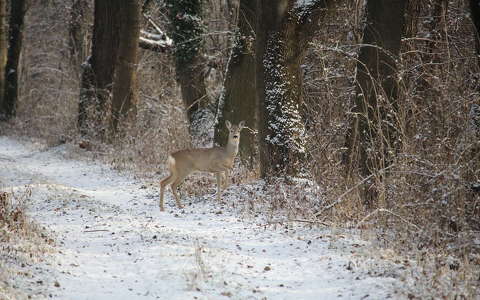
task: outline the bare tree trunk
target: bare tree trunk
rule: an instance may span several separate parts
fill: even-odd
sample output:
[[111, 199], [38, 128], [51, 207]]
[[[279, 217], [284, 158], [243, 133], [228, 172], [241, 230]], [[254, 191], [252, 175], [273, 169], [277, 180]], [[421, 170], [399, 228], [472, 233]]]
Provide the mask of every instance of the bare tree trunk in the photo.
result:
[[417, 35], [418, 29], [418, 24], [420, 20], [420, 14], [422, 10], [422, 2], [415, 0], [407, 0], [405, 6], [406, 4], [405, 11], [405, 22], [404, 31], [403, 35], [410, 38], [410, 37], [414, 37]]
[[120, 10], [121, 2], [114, 0], [96, 0], [94, 10], [94, 27], [93, 31], [91, 56], [84, 68], [82, 76], [82, 84], [79, 105], [78, 126], [82, 135], [88, 133], [103, 137], [105, 132], [104, 123], [106, 118], [114, 80], [115, 68], [117, 62], [121, 19], [120, 16]]
[[[480, 209], [478, 202], [475, 202], [475, 196], [478, 200], [478, 195], [480, 192], [480, 103], [477, 98], [476, 103], [471, 104], [469, 116], [469, 133], [468, 137], [472, 145], [471, 149], [467, 155], [468, 160], [467, 167], [465, 171], [466, 175], [466, 181], [470, 183], [471, 193], [467, 194], [468, 204], [474, 207], [472, 207], [467, 210], [472, 212], [468, 221], [475, 224], [475, 219], [477, 228], [479, 227], [478, 220]], [[470, 0], [470, 12], [473, 24], [474, 24], [474, 35], [477, 60], [478, 65], [480, 66], [480, 0]]]
[[8, 18], [7, 13], [7, 0], [0, 0], [0, 103], [3, 103], [3, 98], [5, 94], [5, 87], [6, 65], [7, 61], [8, 43], [8, 39], [7, 22]]
[[471, 0], [469, 1], [470, 7], [470, 12], [472, 20], [473, 23], [475, 28], [474, 32], [475, 36], [475, 44], [478, 64], [480, 65], [480, 0]]
[[[238, 124], [239, 121], [244, 120], [249, 128], [256, 128], [256, 110], [255, 71], [254, 44], [255, 14], [256, 0], [241, 0], [240, 4], [238, 22], [238, 27], [233, 47], [227, 67], [223, 91], [219, 99], [218, 114], [218, 120], [215, 130], [215, 142], [222, 145], [225, 144], [228, 136], [228, 131], [225, 125], [225, 119]], [[239, 148], [239, 154], [242, 160], [251, 163], [255, 153], [256, 144], [254, 135], [250, 130], [246, 130], [242, 133]]]
[[26, 0], [17, 0], [11, 1], [9, 29], [9, 47], [8, 49], [5, 78], [5, 93], [0, 104], [0, 118], [6, 120], [13, 118], [16, 114], [16, 110], [18, 94], [18, 67], [21, 53], [23, 38], [24, 18], [26, 11]]
[[[396, 126], [398, 125], [398, 89], [396, 77], [396, 60], [399, 54], [401, 37], [403, 31], [405, 0], [367, 0], [367, 23], [364, 30], [363, 41], [360, 51], [356, 74], [356, 97], [354, 101], [353, 116], [346, 139], [348, 170], [358, 171], [360, 176], [365, 178], [386, 167], [391, 161], [400, 143]], [[372, 179], [364, 187], [362, 196], [366, 205], [370, 206], [377, 200], [377, 191]]]
[[122, 20], [122, 28], [121, 26], [122, 37], [119, 44], [117, 65], [115, 72], [115, 80], [113, 88], [111, 131], [111, 135], [114, 137], [118, 130], [119, 124], [126, 121], [134, 122], [136, 117], [138, 99], [137, 90], [137, 74], [136, 70], [138, 62], [138, 44], [140, 33], [140, 18], [141, 6], [137, 0], [126, 0], [122, 2], [121, 12]]
[[86, 0], [73, 0], [71, 11], [71, 17], [69, 25], [69, 43], [70, 57], [72, 64], [78, 67], [84, 62], [88, 53], [88, 49], [87, 48], [88, 44], [86, 40], [87, 36], [88, 28], [90, 21], [90, 9], [89, 5], [90, 1]]
[[[202, 56], [203, 46], [203, 40], [202, 36], [203, 30], [203, 26], [201, 17], [202, 5], [202, 0], [166, 0], [167, 5], [171, 22], [171, 38], [173, 39], [175, 48], [175, 62], [176, 66], [177, 80], [180, 86], [183, 100], [187, 113], [190, 124], [194, 123], [197, 115], [210, 101], [206, 90], [204, 66], [204, 60]], [[191, 132], [195, 130], [190, 126]]]
[[305, 129], [300, 110], [303, 102], [302, 85], [303, 87], [303, 79], [300, 67], [305, 55], [305, 50], [317, 27], [322, 8], [325, 8], [325, 1], [308, 1], [303, 5], [298, 6], [294, 0], [284, 1], [277, 1], [257, 0], [256, 50], [256, 85], [259, 109], [259, 142], [261, 177], [289, 175], [296, 176], [301, 174], [305, 154]]
[[[440, 63], [443, 59], [438, 50], [438, 43], [444, 43], [446, 38], [447, 33], [445, 32], [447, 9], [448, 11], [448, 0], [434, 0], [433, 5], [433, 9], [430, 16], [429, 21], [426, 26], [430, 33], [430, 38], [426, 40], [427, 46], [427, 51], [424, 56], [426, 62]], [[436, 64], [432, 65], [436, 68]]]

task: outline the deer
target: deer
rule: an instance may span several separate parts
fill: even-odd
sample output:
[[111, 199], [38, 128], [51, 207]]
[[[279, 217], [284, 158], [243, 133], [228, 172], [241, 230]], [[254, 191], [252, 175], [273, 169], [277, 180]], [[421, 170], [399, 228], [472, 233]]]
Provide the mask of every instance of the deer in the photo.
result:
[[238, 152], [241, 129], [245, 128], [245, 121], [241, 121], [238, 125], [232, 125], [227, 119], [225, 124], [229, 132], [227, 144], [223, 147], [200, 148], [192, 149], [186, 149], [174, 152], [168, 156], [167, 163], [170, 174], [160, 181], [160, 211], [164, 211], [164, 194], [166, 186], [171, 185], [172, 192], [175, 197], [177, 208], [183, 208], [177, 193], [177, 188], [189, 174], [197, 171], [215, 173], [217, 185], [217, 200], [220, 201], [222, 192], [227, 186], [226, 182], [224, 186], [221, 181], [226, 181], [226, 173], [233, 168], [234, 160]]

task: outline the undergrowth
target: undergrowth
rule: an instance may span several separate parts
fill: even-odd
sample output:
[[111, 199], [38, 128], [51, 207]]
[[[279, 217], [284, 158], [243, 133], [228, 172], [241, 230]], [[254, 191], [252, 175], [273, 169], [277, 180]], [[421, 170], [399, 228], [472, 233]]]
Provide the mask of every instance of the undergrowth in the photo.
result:
[[[468, 132], [472, 104], [479, 104], [478, 76], [480, 72], [475, 53], [472, 27], [465, 1], [449, 1], [446, 17], [433, 15], [433, 0], [410, 2], [418, 6], [409, 12], [407, 27], [398, 64], [401, 90], [401, 109], [396, 117], [403, 145], [387, 173], [374, 177], [381, 196], [375, 207], [366, 210], [358, 193], [363, 178], [344, 179], [345, 168], [342, 162], [352, 97], [355, 93], [355, 74], [356, 58], [361, 41], [362, 13], [353, 2], [343, 2], [337, 12], [321, 21], [325, 23], [310, 46], [307, 57], [302, 66], [305, 77], [305, 101], [304, 114], [309, 136], [307, 166], [312, 176], [307, 180], [258, 182], [258, 170], [239, 165], [233, 176], [235, 183], [241, 183], [238, 201], [230, 205], [243, 205], [250, 214], [266, 214], [271, 222], [287, 222], [295, 219], [317, 226], [332, 226], [358, 230], [364, 237], [377, 241], [378, 251], [371, 254], [380, 256], [386, 248], [395, 251], [392, 260], [405, 263], [405, 285], [410, 287], [409, 299], [475, 299], [480, 293], [480, 195], [474, 184], [479, 181], [479, 137]], [[164, 161], [169, 152], [191, 146], [180, 91], [176, 84], [173, 60], [169, 55], [142, 51], [138, 68], [141, 100], [138, 111], [138, 125], [129, 129], [127, 137], [107, 146], [98, 140], [78, 136], [75, 129], [80, 75], [70, 64], [65, 46], [68, 35], [65, 26], [69, 8], [61, 1], [54, 0], [45, 5], [33, 3], [28, 15], [18, 116], [11, 124], [10, 134], [24, 134], [47, 139], [53, 145], [64, 142], [71, 142], [120, 169], [134, 170], [156, 183], [165, 174]], [[206, 36], [207, 56], [218, 58], [216, 68], [209, 70], [208, 89], [212, 100], [219, 95], [229, 51], [229, 33]], [[210, 31], [227, 32], [230, 28], [224, 14], [216, 3], [208, 1], [206, 23]], [[214, 178], [194, 177], [183, 185], [184, 193], [202, 194], [213, 186]], [[166, 26], [167, 22], [160, 8], [152, 13], [161, 26]], [[46, 18], [52, 13], [63, 18]], [[417, 22], [410, 20], [415, 12]]]
[[44, 297], [42, 291], [37, 288], [34, 290], [29, 288], [25, 288], [25, 284], [31, 284], [35, 285], [34, 275], [29, 271], [28, 266], [34, 265], [43, 260], [46, 254], [51, 251], [51, 247], [54, 242], [51, 238], [46, 235], [44, 230], [33, 223], [25, 213], [26, 205], [31, 195], [31, 190], [17, 193], [0, 191], [0, 298], [5, 300], [14, 299], [30, 299], [33, 297]]

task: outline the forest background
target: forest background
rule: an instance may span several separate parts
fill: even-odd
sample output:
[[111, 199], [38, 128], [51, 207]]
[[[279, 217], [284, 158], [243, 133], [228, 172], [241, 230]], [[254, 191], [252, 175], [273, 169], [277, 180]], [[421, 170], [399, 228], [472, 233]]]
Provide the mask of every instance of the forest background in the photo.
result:
[[[410, 255], [425, 256], [425, 263], [442, 272], [450, 272], [473, 287], [479, 285], [480, 179], [480, 113], [479, 102], [480, 42], [480, 2], [475, 0], [368, 1], [200, 1], [111, 1], [1, 0], [0, 92], [1, 134], [24, 135], [47, 140], [50, 145], [73, 143], [120, 169], [128, 169], [150, 178], [158, 175], [168, 154], [177, 149], [225, 142], [224, 120], [246, 120], [249, 128], [242, 137], [235, 182], [246, 183], [261, 178], [269, 182], [272, 197], [254, 200], [266, 202], [272, 212], [321, 224], [372, 229], [384, 243]], [[322, 188], [316, 197], [305, 197], [303, 185], [296, 178], [306, 177]], [[190, 181], [184, 184], [191, 190], [205, 185], [200, 181]], [[286, 190], [286, 196], [274, 196], [280, 185]]]

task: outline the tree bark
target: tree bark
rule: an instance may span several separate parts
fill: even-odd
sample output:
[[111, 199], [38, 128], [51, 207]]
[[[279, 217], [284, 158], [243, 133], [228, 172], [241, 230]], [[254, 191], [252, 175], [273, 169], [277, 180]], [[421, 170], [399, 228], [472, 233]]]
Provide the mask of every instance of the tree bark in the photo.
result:
[[424, 62], [433, 62], [436, 69], [437, 68], [435, 65], [443, 61], [443, 57], [439, 55], [438, 46], [439, 42], [443, 44], [446, 40], [447, 32], [445, 31], [446, 21], [446, 17], [448, 9], [448, 0], [434, 0], [433, 5], [433, 9], [430, 16], [429, 21], [426, 26], [429, 31], [431, 37], [426, 41], [426, 46], [427, 50], [424, 56]]
[[301, 175], [303, 163], [305, 156], [305, 128], [300, 112], [303, 101], [302, 87], [303, 79], [300, 67], [305, 55], [305, 50], [315, 31], [318, 27], [318, 21], [322, 10], [325, 6], [325, 1], [312, 1], [300, 6], [296, 5], [296, 1], [290, 0], [271, 1], [263, 0], [257, 0], [256, 47], [256, 86], [259, 109], [259, 133], [260, 171], [263, 178], [286, 175], [296, 176]]
[[[476, 103], [472, 104], [470, 108], [469, 118], [470, 128], [468, 137], [472, 145], [470, 152], [467, 156], [469, 160], [468, 167], [466, 170], [466, 181], [470, 183], [470, 189], [473, 191], [467, 195], [469, 202], [475, 206], [475, 198], [480, 192], [480, 104], [477, 99]], [[474, 24], [474, 31], [475, 47], [477, 58], [477, 63], [480, 67], [480, 0], [470, 0], [470, 12], [473, 24]], [[477, 203], [476, 208], [470, 209], [473, 211], [472, 216], [478, 216], [480, 209]], [[476, 219], [472, 217], [468, 219], [471, 222]], [[477, 226], [480, 225], [477, 221]], [[479, 91], [480, 87], [478, 87]]]
[[140, 33], [140, 18], [141, 6], [137, 0], [124, 0], [121, 8], [122, 22], [121, 33], [122, 31], [122, 37], [119, 44], [117, 65], [115, 72], [115, 79], [113, 89], [112, 108], [111, 135], [114, 137], [118, 130], [119, 124], [126, 121], [131, 122], [135, 122], [136, 116], [138, 99], [137, 90], [137, 74], [136, 70], [138, 62], [138, 45]]
[[[198, 113], [210, 102], [207, 93], [205, 81], [204, 62], [202, 57], [203, 43], [202, 33], [204, 31], [201, 17], [202, 5], [202, 0], [167, 0], [168, 13], [171, 23], [171, 37], [174, 41], [175, 53], [174, 52], [177, 80], [181, 89], [182, 97], [190, 124], [194, 123]], [[195, 130], [190, 126], [191, 132]]]
[[[398, 88], [396, 76], [396, 62], [400, 49], [401, 36], [403, 32], [405, 1], [401, 0], [368, 0], [366, 9], [367, 17], [362, 46], [359, 55], [356, 74], [356, 95], [352, 111], [353, 116], [346, 139], [347, 154], [346, 152], [347, 169], [354, 172], [358, 171], [358, 175], [365, 178], [388, 166], [400, 144], [397, 130], [398, 120]], [[377, 197], [377, 191], [371, 179], [364, 187], [362, 195], [365, 204], [369, 206], [375, 202]]]
[[74, 66], [79, 67], [85, 60], [88, 53], [87, 47], [88, 43], [86, 41], [89, 23], [90, 23], [90, 10], [89, 5], [90, 1], [84, 0], [73, 0], [73, 3], [71, 9], [69, 28], [69, 43], [70, 57], [71, 61]]
[[[225, 121], [228, 120], [237, 124], [244, 119], [248, 128], [256, 128], [256, 118], [257, 112], [256, 101], [255, 76], [254, 39], [256, 0], [241, 0], [239, 9], [238, 26], [233, 47], [227, 67], [223, 91], [219, 99], [218, 112], [218, 118], [215, 130], [215, 142], [222, 145], [225, 144], [228, 137], [228, 131], [225, 125]], [[255, 153], [255, 136], [250, 130], [244, 130], [241, 136], [239, 147], [239, 155], [243, 161], [251, 164]]]
[[0, 0], [0, 103], [4, 104], [3, 103], [3, 99], [5, 94], [5, 85], [6, 67], [7, 59], [8, 46], [8, 42], [7, 19], [8, 21], [7, 12], [7, 0]]
[[8, 36], [9, 45], [5, 70], [5, 92], [1, 103], [0, 104], [0, 118], [4, 120], [8, 120], [16, 116], [16, 110], [18, 94], [18, 78], [19, 76], [18, 71], [23, 39], [24, 18], [26, 11], [26, 0], [16, 0], [11, 2], [10, 6], [9, 37]]
[[86, 65], [85, 63], [82, 78], [82, 84], [80, 94], [78, 122], [78, 126], [81, 134], [94, 134], [103, 138], [105, 131], [105, 126], [104, 122], [107, 116], [113, 83], [118, 53], [121, 18], [120, 13], [121, 2], [114, 0], [96, 0], [94, 8], [94, 24], [91, 55]]
[[480, 67], [480, 0], [471, 0], [469, 1], [470, 7], [470, 12], [473, 24], [475, 29], [474, 32], [475, 45], [477, 57], [477, 61]]

